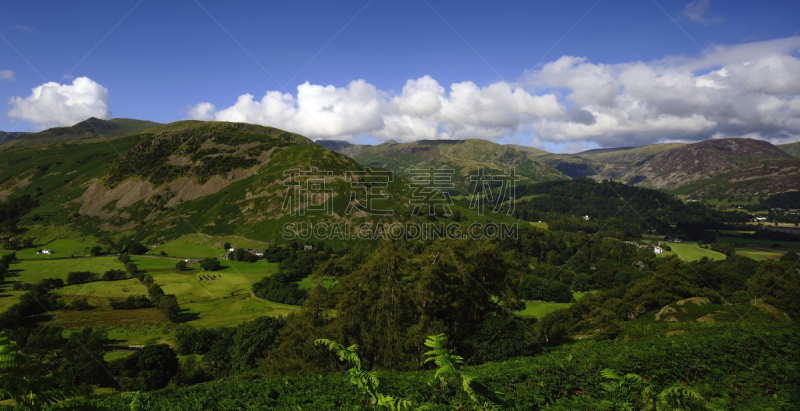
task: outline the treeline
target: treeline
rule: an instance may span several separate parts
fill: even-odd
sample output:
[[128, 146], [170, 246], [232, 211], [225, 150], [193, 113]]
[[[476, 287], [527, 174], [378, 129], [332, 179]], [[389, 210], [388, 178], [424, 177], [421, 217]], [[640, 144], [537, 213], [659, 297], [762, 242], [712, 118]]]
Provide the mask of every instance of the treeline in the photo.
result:
[[[576, 334], [587, 332], [606, 338], [613, 338], [625, 329], [627, 324], [648, 313], [680, 300], [693, 297], [707, 298], [712, 304], [727, 306], [758, 301], [768, 304], [786, 313], [795, 321], [800, 318], [800, 274], [798, 270], [798, 254], [787, 253], [777, 261], [768, 260], [757, 262], [748, 258], [734, 255], [728, 256], [725, 260], [715, 261], [706, 258], [692, 262], [683, 262], [676, 257], [665, 260], [658, 264], [652, 272], [626, 285], [620, 285], [584, 298], [569, 308], [548, 314], [537, 325], [537, 335], [544, 339], [565, 339]], [[740, 311], [749, 313], [752, 308], [742, 307]]]
[[747, 206], [748, 210], [754, 211], [767, 210], [778, 208], [785, 210], [796, 209], [800, 209], [800, 191], [790, 191], [792, 192], [781, 193], [773, 195], [756, 204]]
[[13, 234], [17, 232], [17, 224], [20, 218], [25, 215], [31, 210], [38, 206], [38, 202], [26, 194], [17, 197], [13, 197], [3, 202], [0, 202], [0, 234]]
[[597, 182], [591, 179], [580, 178], [527, 185], [516, 187], [516, 197], [535, 196], [528, 199], [518, 201], [514, 212], [518, 218], [528, 221], [553, 221], [568, 217], [590, 216], [590, 220], [602, 220], [617, 219], [621, 222], [641, 226], [636, 232], [640, 233], [649, 229], [655, 229], [661, 234], [671, 234], [670, 225], [689, 226], [700, 226], [704, 228], [721, 228], [727, 223], [748, 222], [747, 214], [740, 212], [724, 212], [709, 208], [698, 202], [685, 203], [671, 195], [658, 191], [607, 180]]

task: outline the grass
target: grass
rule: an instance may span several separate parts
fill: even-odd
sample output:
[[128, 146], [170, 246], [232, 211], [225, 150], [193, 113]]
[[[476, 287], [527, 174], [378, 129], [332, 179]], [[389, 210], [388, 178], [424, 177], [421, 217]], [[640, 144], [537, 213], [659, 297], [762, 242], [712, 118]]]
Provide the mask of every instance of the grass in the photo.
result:
[[108, 281], [100, 281], [82, 284], [69, 285], [54, 291], [63, 296], [81, 296], [102, 298], [106, 299], [110, 297], [118, 299], [124, 299], [131, 295], [147, 295], [147, 288], [136, 279], [124, 279], [126, 280]]
[[134, 351], [129, 351], [115, 350], [107, 353], [103, 357], [106, 362], [119, 359], [124, 358], [132, 354], [133, 354]]
[[299, 307], [276, 303], [257, 298], [249, 294], [199, 302], [182, 304], [181, 307], [187, 309], [190, 316], [195, 317], [189, 324], [200, 327], [224, 327], [234, 326], [243, 322], [250, 321], [259, 316], [283, 316], [300, 309]]
[[772, 244], [779, 244], [781, 248], [775, 248], [776, 250], [800, 252], [800, 243], [796, 242], [779, 241], [755, 239], [749, 239], [721, 236], [717, 237], [717, 242], [723, 242], [741, 244], [753, 245], [765, 248], [772, 248]]
[[544, 222], [529, 222], [530, 225], [544, 230], [548, 230], [549, 226], [548, 227], [548, 223]]
[[6, 286], [4, 290], [0, 291], [0, 313], [4, 312], [19, 300], [20, 296], [25, 293], [22, 291], [10, 291], [10, 286]]
[[66, 280], [67, 274], [73, 271], [88, 271], [100, 274], [111, 269], [124, 269], [124, 265], [118, 261], [116, 257], [93, 257], [91, 258], [83, 258], [52, 260], [40, 260], [20, 261], [12, 262], [10, 269], [18, 276], [10, 278], [11, 281], [20, 281], [30, 283], [35, 283], [46, 278], [60, 278]]
[[[521, 316], [535, 317], [535, 318], [540, 319], [551, 312], [570, 307], [574, 303], [558, 303], [552, 302], [530, 301], [525, 301], [526, 308], [516, 313]], [[583, 292], [573, 292], [573, 297], [577, 302], [587, 295], [597, 292], [595, 289], [591, 291]]]
[[751, 248], [736, 248], [736, 254], [741, 256], [748, 257], [754, 260], [759, 261], [773, 259], [777, 259], [781, 257], [784, 253], [773, 251], [763, 250]]
[[530, 301], [526, 301], [526, 308], [518, 312], [518, 315], [523, 316], [533, 317], [540, 319], [551, 312], [570, 307], [572, 303], [537, 302]]
[[157, 255], [164, 251], [170, 256], [189, 258], [219, 257], [224, 254], [223, 245], [228, 241], [234, 248], [243, 248], [266, 249], [267, 244], [262, 242], [244, 239], [237, 237], [222, 237], [210, 236], [199, 234], [192, 234], [182, 236], [172, 241], [167, 242], [155, 248], [148, 253], [152, 255]]
[[702, 259], [703, 257], [707, 257], [712, 260], [723, 260], [727, 257], [723, 254], [709, 249], [704, 249], [699, 247], [696, 242], [685, 242], [681, 243], [670, 243], [668, 244], [672, 251], [666, 251], [660, 255], [664, 256], [677, 255], [681, 260], [688, 261], [693, 261]]
[[[39, 245], [34, 248], [28, 248], [17, 251], [17, 259], [48, 259], [69, 257], [73, 255], [76, 256], [89, 256], [91, 248], [99, 244], [70, 239], [62, 239]], [[52, 255], [44, 254], [36, 254], [36, 249], [50, 249], [56, 253]]]
[[[313, 288], [316, 284], [311, 280], [311, 276], [308, 276], [297, 282], [299, 288], [303, 290], [307, 290]], [[323, 287], [328, 288], [338, 282], [335, 278], [327, 278], [327, 277], [323, 279], [322, 284]]]

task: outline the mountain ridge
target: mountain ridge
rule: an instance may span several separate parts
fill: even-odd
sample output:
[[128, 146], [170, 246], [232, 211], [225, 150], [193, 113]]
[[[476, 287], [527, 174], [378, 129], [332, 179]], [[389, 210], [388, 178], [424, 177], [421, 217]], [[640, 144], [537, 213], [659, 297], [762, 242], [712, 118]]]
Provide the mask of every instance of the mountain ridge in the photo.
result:
[[150, 128], [161, 125], [161, 123], [143, 120], [119, 118], [104, 120], [91, 117], [72, 126], [66, 127], [57, 127], [33, 133], [25, 133], [0, 143], [0, 151], [5, 151], [43, 145], [101, 139], [113, 139], [135, 134]]

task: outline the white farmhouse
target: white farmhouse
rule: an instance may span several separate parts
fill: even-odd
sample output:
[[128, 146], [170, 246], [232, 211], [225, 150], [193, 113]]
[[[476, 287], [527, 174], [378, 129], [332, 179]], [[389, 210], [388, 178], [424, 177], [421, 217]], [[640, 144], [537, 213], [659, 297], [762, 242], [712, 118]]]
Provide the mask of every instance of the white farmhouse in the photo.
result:
[[664, 250], [662, 247], [658, 246], [654, 246], [654, 248], [653, 249], [655, 254], [661, 254], [665, 251]]

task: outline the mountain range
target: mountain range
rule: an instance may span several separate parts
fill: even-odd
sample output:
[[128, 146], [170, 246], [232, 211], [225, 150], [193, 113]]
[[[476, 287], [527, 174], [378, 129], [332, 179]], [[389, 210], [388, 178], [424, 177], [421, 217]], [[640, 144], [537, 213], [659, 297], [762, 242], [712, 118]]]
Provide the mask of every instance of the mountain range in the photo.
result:
[[[787, 191], [800, 190], [800, 142], [777, 146], [765, 141], [744, 138], [709, 139], [698, 143], [670, 143], [633, 147], [595, 149], [573, 154], [554, 154], [535, 148], [516, 145], [501, 145], [483, 140], [421, 141], [401, 144], [391, 141], [376, 146], [351, 144], [345, 141], [317, 140], [317, 144], [349, 156], [360, 163], [380, 166], [407, 177], [409, 169], [433, 166], [444, 168], [458, 168], [460, 178], [457, 188], [463, 188], [469, 181], [467, 175], [474, 174], [478, 166], [501, 172], [513, 166], [525, 177], [522, 183], [541, 182], [567, 178], [579, 178], [610, 179], [676, 194], [695, 196], [765, 196]], [[524, 155], [529, 161], [521, 160]]]
[[[186, 121], [164, 124], [127, 119], [104, 120], [90, 119], [75, 125], [15, 136], [0, 144], [0, 201], [27, 193], [40, 204], [19, 223], [34, 237], [54, 234], [120, 241], [133, 238], [153, 245], [190, 233], [239, 236], [267, 241], [280, 239], [285, 226], [308, 222], [316, 224], [419, 221], [412, 211], [419, 201], [411, 184], [412, 170], [451, 169], [452, 194], [470, 195], [473, 176], [481, 166], [488, 175], [505, 175], [514, 166], [520, 185], [580, 177], [615, 180], [676, 194], [696, 196], [763, 196], [800, 189], [800, 159], [796, 157], [797, 143], [781, 146], [750, 139], [716, 139], [693, 144], [663, 144], [634, 148], [599, 149], [573, 154], [554, 154], [530, 147], [502, 145], [483, 140], [388, 142], [375, 146], [357, 145], [341, 141], [312, 141], [300, 135], [270, 127], [239, 123]], [[481, 216], [460, 201], [452, 205], [467, 221], [507, 221], [506, 215]], [[378, 209], [391, 210], [391, 218], [370, 212], [364, 206], [367, 190], [380, 195]], [[302, 185], [312, 197], [288, 197], [293, 185]], [[317, 212], [307, 199], [326, 199], [313, 204], [328, 207]]]

